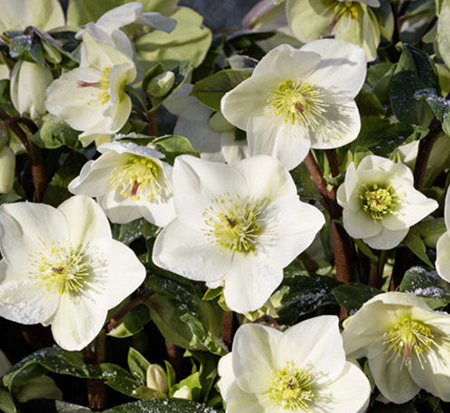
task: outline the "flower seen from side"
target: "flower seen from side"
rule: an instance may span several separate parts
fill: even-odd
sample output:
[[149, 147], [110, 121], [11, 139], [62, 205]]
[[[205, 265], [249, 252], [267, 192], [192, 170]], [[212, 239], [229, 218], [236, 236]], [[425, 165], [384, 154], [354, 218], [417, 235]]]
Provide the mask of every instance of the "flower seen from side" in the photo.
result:
[[360, 358], [366, 357], [374, 380], [382, 395], [390, 401], [400, 404], [411, 400], [420, 390], [424, 389], [445, 401], [450, 401], [450, 317], [447, 313], [431, 311], [422, 299], [411, 294], [396, 292], [390, 292], [378, 295], [365, 303], [360, 310], [349, 319], [343, 333], [344, 347], [348, 357]]
[[337, 195], [338, 202], [343, 208], [343, 225], [348, 234], [354, 238], [364, 240], [370, 247], [381, 250], [386, 250], [396, 247], [406, 236], [410, 227], [416, 224], [436, 209], [439, 205], [435, 200], [428, 198], [414, 188], [414, 179], [411, 170], [405, 165], [395, 163], [388, 159], [373, 155], [369, 155], [364, 158], [356, 169], [354, 162], [348, 167], [344, 183], [338, 188]]
[[128, 143], [111, 142], [102, 145], [97, 149], [102, 155], [94, 161], [87, 162], [83, 167], [79, 176], [70, 183], [68, 189], [75, 194], [81, 194], [96, 197], [99, 204], [112, 222], [124, 224], [139, 218], [144, 218], [148, 221], [158, 226], [166, 226], [175, 216], [173, 206], [171, 176], [172, 167], [159, 159], [163, 157], [161, 153], [149, 147]]
[[102, 134], [112, 134], [120, 130], [125, 124], [131, 112], [131, 100], [125, 91], [125, 86], [133, 82], [137, 74], [135, 64], [130, 57], [114, 47], [99, 40], [96, 34], [97, 28], [92, 24], [88, 24], [82, 41], [80, 67], [66, 73], [52, 83], [47, 90], [47, 97], [45, 105], [48, 112], [60, 118], [69, 124], [72, 128], [83, 132], [80, 136], [81, 142], [89, 142], [88, 136]]
[[224, 96], [221, 103], [222, 113], [229, 122], [247, 132], [250, 155], [267, 154], [276, 157], [290, 170], [296, 167], [306, 156], [310, 148], [325, 149], [340, 147], [356, 139], [360, 129], [360, 116], [354, 98], [362, 87], [366, 72], [366, 59], [364, 51], [359, 47], [342, 41], [326, 39], [312, 42], [299, 49], [295, 49], [287, 45], [281, 45], [269, 52], [256, 66], [251, 77], [245, 80]]
[[50, 325], [55, 342], [66, 350], [80, 350], [90, 343], [102, 329], [108, 310], [118, 305], [142, 283], [146, 274], [145, 269], [131, 249], [112, 238], [110, 226], [106, 217], [99, 205], [86, 196], [75, 196], [62, 203], [57, 209], [43, 204], [23, 203], [5, 204], [0, 207], [0, 250], [3, 258], [0, 262], [0, 316], [18, 323]]
[[247, 324], [240, 327], [235, 336], [232, 352], [221, 359], [219, 363], [219, 374], [221, 378], [218, 385], [226, 404], [226, 413], [321, 412], [350, 413], [364, 412], [368, 404], [370, 395], [370, 385], [368, 380], [360, 369], [346, 360], [336, 316], [321, 316], [304, 321], [289, 328], [283, 333], [274, 329], [256, 324]]
[[205, 281], [208, 287], [215, 288], [223, 285], [225, 301], [232, 310], [243, 313], [260, 308], [282, 281], [284, 268], [311, 244], [315, 236], [325, 222], [323, 214], [316, 208], [299, 200], [294, 182], [286, 169], [274, 158], [262, 155], [246, 159], [232, 166], [183, 155], [176, 159], [173, 171], [174, 203], [177, 217], [164, 228], [157, 238], [153, 250], [153, 260], [156, 265], [193, 280]]

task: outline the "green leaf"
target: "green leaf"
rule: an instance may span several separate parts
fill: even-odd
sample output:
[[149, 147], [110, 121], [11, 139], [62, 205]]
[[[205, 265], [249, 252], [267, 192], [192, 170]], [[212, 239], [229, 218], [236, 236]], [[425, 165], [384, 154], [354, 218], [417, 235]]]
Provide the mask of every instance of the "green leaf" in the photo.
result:
[[178, 7], [175, 11], [168, 16], [176, 20], [177, 24], [174, 30], [170, 33], [166, 33], [162, 31], [154, 30], [149, 33], [137, 38], [135, 44], [136, 54], [139, 62], [143, 67], [147, 67], [151, 66], [155, 63], [162, 63], [167, 70], [169, 70], [184, 61], [189, 61], [193, 67], [199, 66], [205, 57], [211, 43], [212, 37], [211, 31], [203, 25], [203, 17], [191, 9], [184, 7]]
[[361, 308], [364, 303], [372, 298], [378, 294], [382, 293], [382, 291], [365, 285], [359, 284], [354, 284], [352, 285], [343, 285], [339, 286], [332, 291], [333, 294], [340, 306], [344, 308], [351, 313], [355, 312]]
[[56, 411], [58, 413], [93, 413], [91, 412], [93, 411], [86, 407], [73, 404], [62, 401], [55, 401], [55, 405]]
[[190, 94], [208, 107], [216, 111], [220, 111], [220, 103], [222, 98], [226, 93], [251, 76], [253, 69], [236, 70], [228, 69], [219, 72], [202, 80], [195, 85]]
[[0, 411], [4, 412], [5, 413], [16, 413], [17, 409], [15, 405], [14, 400], [11, 394], [5, 390], [1, 389], [0, 390]]
[[450, 302], [450, 284], [440, 277], [435, 270], [427, 269], [417, 266], [411, 268], [406, 272], [402, 281], [398, 288], [398, 291], [410, 293], [423, 298], [432, 309], [443, 308]]
[[121, 367], [111, 363], [103, 363], [98, 366], [91, 366], [91, 370], [90, 374], [92, 378], [97, 378], [105, 380], [105, 384], [117, 391], [134, 398], [139, 398], [139, 395], [135, 391], [142, 384], [127, 371]]
[[156, 139], [152, 141], [157, 147], [165, 156], [165, 161], [171, 164], [173, 164], [176, 157], [183, 154], [188, 154], [194, 156], [198, 156], [197, 152], [193, 148], [189, 140], [183, 136], [173, 135], [167, 135]]
[[208, 76], [212, 74], [216, 65], [216, 62], [220, 56], [224, 54], [224, 44], [226, 39], [226, 35], [222, 34], [214, 37], [205, 58], [200, 66], [195, 69], [193, 73], [192, 82], [190, 82], [194, 84]]
[[438, 95], [434, 89], [424, 89], [416, 92], [416, 98], [419, 100], [424, 99], [427, 103], [433, 112], [436, 118], [441, 122], [442, 128], [445, 133], [450, 136], [450, 102], [444, 98]]
[[146, 221], [145, 219], [137, 219], [126, 224], [116, 225], [113, 228], [113, 234], [115, 239], [128, 246], [133, 242], [142, 237], [143, 237], [142, 231]]
[[285, 279], [282, 284], [280, 289], [275, 292], [270, 300], [276, 309], [279, 316], [279, 322], [283, 324], [293, 325], [297, 319], [303, 315], [307, 314], [322, 306], [332, 304], [337, 304], [336, 300], [332, 292], [340, 283], [334, 279], [326, 276], [310, 275], [312, 276], [301, 276]]
[[134, 402], [115, 407], [104, 411], [104, 413], [144, 413], [142, 412], [151, 413], [218, 413], [220, 412], [202, 404], [187, 400], [172, 398], [170, 399], [156, 399]]
[[59, 118], [51, 114], [47, 114], [42, 119], [43, 123], [38, 132], [32, 136], [31, 140], [40, 147], [50, 149], [55, 149], [64, 145], [72, 149], [78, 149], [81, 145], [78, 138], [80, 132], [74, 130], [65, 122]]
[[143, 381], [143, 383], [146, 383], [147, 377], [147, 370], [151, 363], [140, 353], [136, 350], [134, 348], [130, 347], [128, 354], [128, 360], [127, 360], [130, 371], [133, 375]]
[[414, 47], [407, 44], [403, 44], [403, 51], [391, 82], [390, 96], [393, 112], [399, 120], [408, 123], [417, 125], [428, 126], [433, 116], [432, 112], [426, 102], [417, 100], [414, 95], [418, 90], [427, 89], [434, 89], [440, 93], [440, 86], [436, 68], [431, 60], [425, 53]]
[[434, 268], [433, 264], [426, 253], [426, 247], [425, 243], [421, 237], [420, 237], [419, 233], [416, 228], [411, 228], [403, 242], [406, 244], [406, 245], [413, 253], [430, 267]]
[[437, 24], [437, 42], [439, 53], [442, 58], [448, 67], [450, 67], [450, 27], [448, 23], [450, 20], [450, 0], [442, 0], [442, 4], [440, 13], [439, 18]]
[[369, 149], [372, 153], [380, 156], [387, 157], [398, 147], [404, 144], [411, 142], [421, 136], [420, 131], [405, 123], [401, 122], [391, 124], [390, 119], [384, 119], [377, 117], [371, 116], [361, 119], [361, 130], [356, 140], [350, 144], [350, 151], [355, 152], [360, 148]]
[[[36, 63], [40, 65], [45, 65], [45, 57], [43, 48], [39, 36], [37, 36], [33, 28], [29, 29], [31, 30], [27, 30], [21, 34], [16, 35], [10, 39], [9, 52], [10, 56], [15, 59], [20, 60], [24, 60]], [[12, 35], [12, 32], [7, 33]]]
[[383, 115], [385, 111], [384, 110], [379, 100], [375, 94], [366, 92], [363, 88], [356, 97], [355, 101], [357, 105], [361, 116], [376, 116]]
[[141, 331], [145, 325], [151, 320], [150, 312], [147, 306], [143, 304], [138, 306], [134, 308], [122, 317], [114, 327], [107, 335], [112, 336], [118, 338], [124, 338], [132, 336], [137, 333]]

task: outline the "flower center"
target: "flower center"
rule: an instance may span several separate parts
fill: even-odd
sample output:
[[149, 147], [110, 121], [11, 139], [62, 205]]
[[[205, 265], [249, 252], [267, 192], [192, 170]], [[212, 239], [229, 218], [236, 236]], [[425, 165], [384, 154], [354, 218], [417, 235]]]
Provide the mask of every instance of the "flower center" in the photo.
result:
[[393, 213], [399, 201], [395, 192], [391, 186], [385, 186], [385, 187], [375, 184], [371, 185], [364, 185], [362, 191], [358, 196], [360, 199], [363, 210], [375, 220], [380, 220], [389, 213]]
[[329, 105], [324, 102], [324, 94], [319, 90], [315, 89], [310, 85], [306, 83], [297, 84], [291, 80], [287, 81], [279, 85], [277, 89], [271, 93], [268, 101], [274, 109], [276, 116], [282, 116], [284, 121], [293, 125], [297, 122], [302, 123], [313, 130], [315, 130], [324, 117], [323, 115]]
[[81, 87], [94, 87], [99, 89], [100, 93], [98, 94], [98, 98], [101, 99], [101, 104], [103, 105], [107, 103], [110, 99], [109, 88], [109, 73], [112, 67], [107, 67], [103, 72], [98, 82], [89, 82], [79, 81], [78, 84]]
[[312, 401], [314, 397], [312, 386], [313, 382], [310, 375], [305, 371], [301, 369], [296, 369], [294, 362], [287, 362], [285, 368], [281, 370], [277, 370], [273, 371], [272, 379], [268, 382], [269, 398], [277, 404], [277, 405], [285, 410], [306, 410], [308, 407], [308, 403]]
[[156, 196], [161, 191], [161, 186], [158, 180], [159, 172], [159, 168], [156, 162], [150, 158], [137, 155], [130, 155], [124, 165], [117, 166], [111, 173], [110, 181], [113, 186], [124, 198], [128, 198], [132, 200], [150, 200]]
[[323, 4], [330, 9], [331, 9], [335, 16], [341, 17], [342, 16], [347, 17], [351, 17], [352, 19], [356, 19], [359, 17], [358, 2], [354, 1], [349, 1], [343, 2], [336, 0], [322, 0]]
[[402, 357], [405, 363], [409, 363], [413, 351], [420, 358], [421, 354], [429, 349], [434, 342], [434, 337], [431, 331], [427, 326], [420, 322], [409, 319], [404, 319], [392, 327], [388, 332], [383, 335], [384, 343], [397, 357]]
[[256, 252], [256, 245], [259, 237], [262, 233], [261, 223], [259, 217], [264, 208], [261, 204], [248, 197], [243, 198], [236, 194], [232, 197], [228, 192], [224, 196], [214, 199], [211, 206], [204, 211], [203, 215], [208, 228], [205, 232], [207, 236], [211, 241], [216, 243], [229, 250], [243, 253]]
[[80, 248], [76, 249], [69, 245], [62, 245], [61, 243], [52, 241], [48, 246], [44, 243], [44, 252], [35, 253], [30, 256], [31, 262], [35, 269], [30, 275], [38, 278], [49, 291], [56, 292], [60, 295], [69, 294], [82, 293], [95, 267], [103, 266], [102, 260], [94, 260], [92, 255], [80, 250]]

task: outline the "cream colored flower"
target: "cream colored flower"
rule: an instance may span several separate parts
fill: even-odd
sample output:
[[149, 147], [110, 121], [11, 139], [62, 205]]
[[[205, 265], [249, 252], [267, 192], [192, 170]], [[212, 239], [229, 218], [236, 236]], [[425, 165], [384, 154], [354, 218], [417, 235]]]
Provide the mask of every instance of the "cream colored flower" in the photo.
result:
[[350, 236], [357, 239], [362, 239], [372, 248], [386, 250], [396, 247], [406, 236], [410, 227], [416, 224], [436, 209], [439, 204], [434, 200], [426, 197], [414, 188], [414, 179], [411, 170], [406, 166], [378, 156], [371, 155], [365, 157], [356, 169], [353, 163], [348, 167], [344, 183], [338, 188], [337, 195], [338, 202], [343, 208], [343, 226]]
[[390, 292], [378, 295], [365, 303], [361, 309], [350, 318], [343, 333], [344, 347], [348, 357], [358, 358], [367, 357], [370, 370], [377, 386], [384, 397], [395, 403], [404, 403], [411, 400], [422, 388], [447, 402], [450, 401], [450, 315], [430, 310], [421, 298], [406, 293]]
[[102, 145], [97, 149], [102, 155], [94, 161], [90, 161], [85, 164], [78, 177], [70, 183], [68, 189], [75, 194], [81, 194], [96, 197], [100, 205], [104, 210], [111, 221], [115, 223], [127, 223], [142, 217], [158, 226], [165, 226], [176, 216], [173, 207], [171, 175], [173, 167], [159, 159], [163, 157], [161, 153], [151, 148], [130, 143], [111, 142]]
[[218, 385], [226, 404], [226, 413], [266, 413], [301, 412], [322, 413], [326, 412], [341, 413], [363, 413], [368, 406], [370, 395], [370, 385], [368, 380], [360, 369], [346, 360], [336, 316], [321, 316], [304, 321], [287, 329], [284, 333], [268, 327], [256, 324], [248, 324], [241, 326], [235, 335], [232, 352], [221, 359], [219, 363], [219, 374], [221, 378]]
[[12, 191], [14, 182], [15, 172], [16, 159], [13, 151], [10, 147], [6, 146], [0, 150], [0, 194], [7, 193]]
[[0, 208], [0, 249], [3, 259], [0, 263], [0, 316], [19, 323], [50, 325], [55, 341], [63, 348], [69, 350], [80, 350], [90, 343], [102, 329], [108, 310], [118, 305], [142, 283], [146, 274], [145, 269], [132, 250], [112, 238], [109, 223], [101, 208], [90, 198], [83, 196], [75, 196], [61, 204], [58, 209], [42, 204], [25, 203], [3, 204]]
[[262, 155], [246, 159], [232, 166], [184, 155], [176, 158], [173, 171], [174, 203], [177, 217], [164, 228], [157, 237], [153, 250], [153, 260], [156, 265], [193, 280], [205, 281], [208, 287], [213, 288], [224, 285], [224, 297], [229, 308], [240, 313], [256, 310], [264, 304], [283, 279], [283, 270], [292, 260], [309, 246], [325, 221], [322, 213], [316, 208], [299, 200], [294, 182], [286, 169], [274, 158]]
[[247, 132], [250, 155], [267, 154], [276, 157], [290, 170], [296, 167], [306, 156], [310, 148], [325, 149], [340, 147], [356, 139], [360, 129], [360, 116], [354, 98], [362, 87], [366, 73], [366, 59], [364, 51], [359, 47], [342, 41], [326, 39], [312, 42], [299, 49], [295, 49], [287, 45], [282, 45], [269, 52], [256, 66], [251, 77], [245, 80], [224, 96], [221, 103], [222, 113], [230, 123]]

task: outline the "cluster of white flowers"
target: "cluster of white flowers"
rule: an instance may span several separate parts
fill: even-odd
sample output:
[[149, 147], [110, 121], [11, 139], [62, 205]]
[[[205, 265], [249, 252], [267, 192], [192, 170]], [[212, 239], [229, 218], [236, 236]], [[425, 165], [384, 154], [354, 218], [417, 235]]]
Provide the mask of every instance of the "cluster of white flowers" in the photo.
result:
[[[214, 111], [189, 95], [193, 85], [185, 84], [163, 103], [178, 118], [175, 133], [188, 137], [201, 156], [179, 155], [172, 166], [154, 144], [139, 145], [119, 136], [97, 147], [100, 157], [88, 161], [67, 189], [74, 195], [56, 208], [38, 203], [7, 203], [0, 206], [0, 316], [19, 323], [49, 325], [56, 343], [66, 350], [82, 350], [102, 331], [109, 310], [119, 305], [143, 283], [147, 271], [132, 249], [112, 238], [110, 222], [123, 225], [141, 217], [160, 228], [152, 250], [153, 264], [191, 280], [205, 282], [208, 289], [222, 288], [225, 306], [242, 315], [262, 308], [283, 281], [283, 270], [311, 244], [328, 219], [315, 204], [301, 201], [290, 171], [304, 161], [311, 149], [326, 150], [341, 147], [357, 139], [362, 124], [355, 98], [365, 84], [367, 61], [372, 60], [381, 35], [390, 35], [390, 14], [383, 23], [375, 12], [386, 4], [377, 0], [344, 1], [340, 0], [274, 0], [277, 6], [286, 8], [289, 27], [297, 38], [308, 43], [298, 49], [284, 44], [273, 49], [255, 66], [252, 75], [222, 97], [220, 111]], [[245, 324], [237, 330], [232, 351], [219, 361], [220, 388], [228, 413], [244, 413], [293, 411], [359, 413], [368, 409], [372, 386], [356, 360], [366, 362], [377, 388], [388, 402], [406, 403], [422, 389], [450, 402], [450, 315], [430, 310], [423, 300], [410, 294], [390, 292], [375, 296], [345, 322], [342, 335], [335, 315], [312, 318], [281, 331], [258, 324]], [[11, 72], [11, 97], [16, 111], [38, 121], [47, 111], [81, 133], [80, 138], [84, 146], [120, 131], [129, 119], [133, 103], [126, 89], [139, 79], [133, 44], [121, 28], [134, 22], [167, 32], [174, 30], [174, 21], [157, 13], [142, 13], [142, 4], [131, 2], [112, 10], [80, 30], [79, 66], [56, 79], [49, 68], [20, 60]], [[371, 154], [348, 166], [344, 181], [337, 190], [337, 202], [342, 208], [343, 227], [348, 234], [377, 250], [388, 250], [400, 245], [412, 227], [438, 208], [438, 203], [415, 189], [412, 171], [405, 165]], [[7, 10], [0, 18], [0, 32], [32, 24], [45, 30], [66, 24], [57, 0], [1, 2]], [[437, 244], [437, 272], [450, 282], [450, 191], [445, 204], [446, 231]], [[15, 156], [8, 144], [0, 147], [0, 194], [11, 192], [14, 184]], [[167, 394], [167, 379], [157, 366], [147, 371], [147, 386]], [[247, 141], [236, 140], [237, 128], [246, 132]], [[47, 15], [43, 22], [32, 6]], [[187, 386], [178, 395], [192, 396]], [[336, 39], [317, 39], [323, 35], [335, 35]], [[20, 14], [21, 7], [32, 14]], [[360, 39], [349, 44], [349, 37]]]

